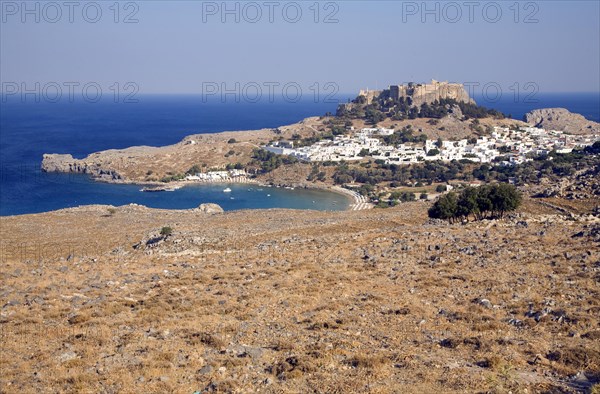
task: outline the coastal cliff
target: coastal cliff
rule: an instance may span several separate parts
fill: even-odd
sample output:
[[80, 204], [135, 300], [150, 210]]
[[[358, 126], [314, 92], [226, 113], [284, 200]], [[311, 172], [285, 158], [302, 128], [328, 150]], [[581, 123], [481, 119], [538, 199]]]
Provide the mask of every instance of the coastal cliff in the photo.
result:
[[89, 175], [96, 179], [101, 180], [118, 181], [124, 179], [115, 169], [103, 168], [100, 164], [76, 159], [71, 154], [44, 154], [41, 165], [42, 172], [52, 172], [75, 173]]

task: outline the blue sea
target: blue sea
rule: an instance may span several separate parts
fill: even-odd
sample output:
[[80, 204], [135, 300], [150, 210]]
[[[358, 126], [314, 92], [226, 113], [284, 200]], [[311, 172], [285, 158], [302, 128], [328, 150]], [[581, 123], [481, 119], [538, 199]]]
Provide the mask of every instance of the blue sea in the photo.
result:
[[[142, 193], [137, 185], [118, 185], [95, 182], [83, 175], [42, 173], [39, 169], [43, 153], [69, 153], [78, 158], [82, 158], [95, 151], [123, 148], [136, 145], [160, 146], [176, 143], [189, 134], [208, 133], [232, 130], [251, 130], [291, 124], [309, 116], [323, 115], [327, 112], [335, 112], [337, 104], [306, 100], [295, 103], [287, 102], [234, 103], [203, 102], [201, 96], [185, 95], [145, 95], [138, 97], [138, 103], [115, 103], [108, 98], [95, 103], [79, 101], [71, 102], [66, 100], [55, 103], [27, 101], [11, 98], [0, 104], [0, 216], [41, 212], [88, 204], [108, 204], [116, 206], [135, 203], [157, 208], [186, 209], [197, 207], [200, 203], [215, 202], [227, 210], [258, 208], [281, 208], [335, 210], [345, 209], [350, 201], [344, 196], [326, 191], [271, 188], [259, 188], [253, 185], [229, 185], [233, 193], [223, 193], [224, 185], [204, 185], [183, 188], [173, 192], [155, 193]], [[509, 98], [492, 103], [476, 97], [478, 103], [510, 114], [519, 119], [532, 108], [565, 107], [596, 121], [600, 120], [599, 94], [538, 94], [538, 103], [516, 103]], [[339, 102], [345, 102], [353, 94], [339, 96]]]

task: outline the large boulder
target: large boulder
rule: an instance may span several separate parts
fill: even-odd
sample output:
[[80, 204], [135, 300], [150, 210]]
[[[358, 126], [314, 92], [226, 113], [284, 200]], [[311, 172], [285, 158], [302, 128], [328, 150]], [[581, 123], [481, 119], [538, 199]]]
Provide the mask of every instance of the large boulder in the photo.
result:
[[199, 210], [204, 213], [209, 214], [219, 214], [224, 212], [223, 208], [218, 205], [219, 204], [209, 203], [204, 203], [199, 206], [198, 209]]
[[550, 130], [561, 131], [572, 134], [593, 134], [600, 133], [600, 123], [588, 120], [583, 116], [579, 114], [573, 113], [564, 108], [547, 108], [534, 110], [526, 114], [524, 118], [525, 122], [533, 126]]

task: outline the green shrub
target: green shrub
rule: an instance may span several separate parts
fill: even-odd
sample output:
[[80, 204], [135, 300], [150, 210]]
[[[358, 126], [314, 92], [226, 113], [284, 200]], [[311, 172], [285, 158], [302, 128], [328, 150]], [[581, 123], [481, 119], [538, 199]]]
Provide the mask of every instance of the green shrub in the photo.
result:
[[441, 196], [428, 211], [429, 217], [448, 220], [452, 222], [463, 219], [468, 220], [469, 216], [473, 216], [476, 220], [480, 220], [490, 217], [503, 218], [506, 212], [512, 211], [517, 209], [521, 203], [522, 197], [515, 187], [504, 183], [489, 185], [482, 186], [478, 188], [468, 187], [462, 190], [459, 196], [453, 192]]

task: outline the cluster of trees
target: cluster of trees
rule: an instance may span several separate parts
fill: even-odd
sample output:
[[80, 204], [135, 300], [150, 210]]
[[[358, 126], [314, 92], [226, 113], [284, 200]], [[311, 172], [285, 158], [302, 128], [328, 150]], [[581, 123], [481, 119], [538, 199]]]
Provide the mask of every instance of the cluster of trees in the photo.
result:
[[600, 154], [600, 141], [596, 141], [592, 146], [587, 146], [589, 147], [584, 148], [583, 153], [591, 155], [596, 155]]
[[326, 180], [326, 174], [324, 171], [320, 171], [318, 164], [314, 164], [307, 178], [308, 181], [313, 182], [318, 181], [316, 180], [323, 182]]
[[391, 201], [402, 202], [406, 202], [415, 201], [416, 197], [415, 193], [411, 192], [404, 191], [400, 192], [396, 191], [391, 193], [389, 198]]
[[[196, 164], [191, 167], [185, 172], [185, 175], [181, 175], [181, 178], [184, 178], [186, 174], [187, 175], [196, 175], [196, 174], [204, 172], [203, 169], [206, 165], [205, 163], [201, 166], [197, 164]], [[228, 170], [237, 169], [244, 169], [245, 167], [242, 163], [238, 162], [234, 163], [228, 163], [225, 168]]]
[[226, 169], [229, 170], [235, 169], [239, 170], [244, 169], [244, 165], [242, 163], [238, 162], [234, 163], [229, 163], [226, 165]]
[[382, 199], [381, 198], [376, 207], [381, 208], [386, 208], [395, 206], [401, 203], [406, 202], [415, 201], [416, 197], [415, 193], [403, 191], [404, 192], [392, 192], [387, 201]]
[[498, 119], [502, 119], [506, 116], [501, 112], [471, 103], [464, 102], [453, 99], [442, 99], [436, 100], [431, 103], [424, 103], [420, 106], [414, 106], [411, 97], [405, 98], [393, 99], [384, 95], [382, 95], [366, 106], [366, 97], [360, 96], [353, 100], [354, 105], [349, 107], [341, 106], [338, 109], [337, 116], [354, 119], [364, 119], [371, 124], [375, 124], [389, 117], [394, 120], [400, 120], [422, 118], [440, 119], [452, 112], [452, 108], [456, 106], [459, 107], [465, 119], [476, 119], [492, 117]]
[[458, 105], [465, 119], [476, 119], [492, 117], [498, 119], [504, 119], [506, 116], [502, 113], [496, 110], [487, 108], [476, 104], [457, 101], [453, 99], [443, 99], [439, 101], [439, 105], [451, 105], [449, 106]]
[[411, 125], [407, 125], [401, 130], [397, 130], [391, 135], [382, 137], [386, 145], [397, 145], [405, 143], [420, 143], [424, 144], [427, 139], [427, 135], [425, 134], [414, 135], [414, 131]]
[[294, 164], [298, 162], [298, 159], [292, 156], [277, 155], [277, 154], [270, 152], [266, 150], [257, 148], [253, 150], [252, 157], [253, 161], [249, 164], [258, 166], [263, 173], [267, 173], [272, 171], [278, 168], [282, 165]]
[[202, 169], [200, 165], [195, 164], [186, 171], [186, 174], [189, 175], [194, 175], [202, 172]]
[[401, 184], [405, 184], [417, 182], [431, 184], [436, 182], [443, 183], [457, 179], [464, 170], [466, 165], [457, 161], [447, 162], [435, 161], [425, 162], [421, 164], [404, 165], [386, 164], [377, 160], [375, 163], [357, 167], [356, 166], [350, 167], [345, 162], [338, 166], [333, 176], [334, 182], [339, 185], [356, 182], [374, 185], [384, 182], [389, 182]]
[[184, 174], [179, 174], [181, 173], [175, 174], [171, 173], [167, 173], [167, 175], [166, 175], [160, 179], [160, 182], [165, 183], [167, 183], [175, 181], [180, 181], [184, 179], [186, 175]]
[[512, 211], [518, 208], [522, 200], [522, 196], [514, 186], [503, 183], [498, 184], [486, 185], [476, 188], [472, 187], [468, 187], [464, 189], [458, 194], [451, 192], [440, 197], [428, 211], [429, 217], [439, 219], [449, 220], [451, 222], [467, 220], [472, 216], [475, 220], [481, 220], [492, 217], [497, 218], [503, 218], [506, 212]]

